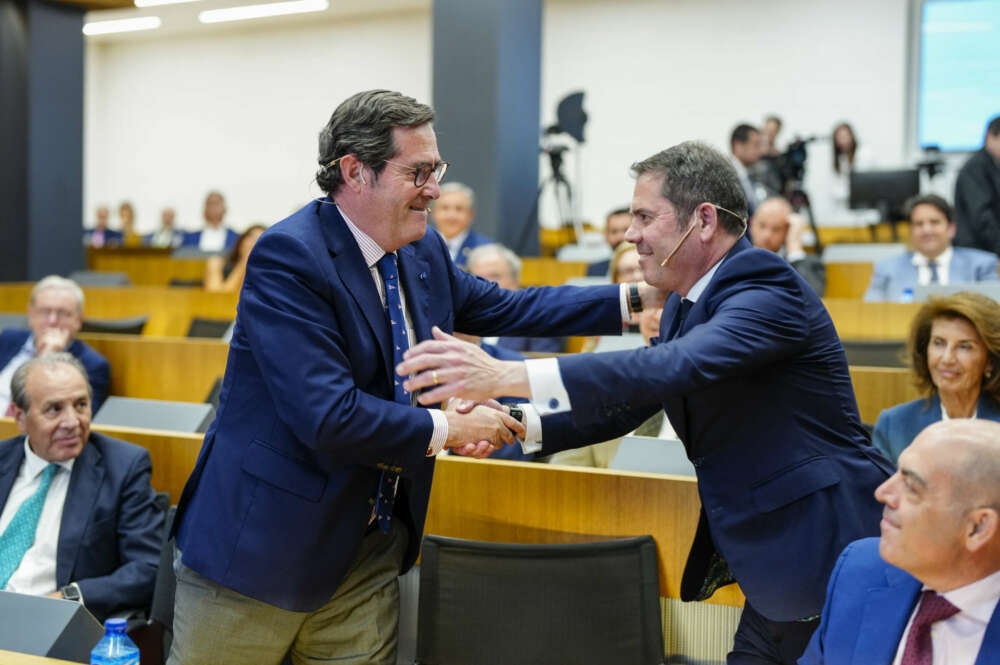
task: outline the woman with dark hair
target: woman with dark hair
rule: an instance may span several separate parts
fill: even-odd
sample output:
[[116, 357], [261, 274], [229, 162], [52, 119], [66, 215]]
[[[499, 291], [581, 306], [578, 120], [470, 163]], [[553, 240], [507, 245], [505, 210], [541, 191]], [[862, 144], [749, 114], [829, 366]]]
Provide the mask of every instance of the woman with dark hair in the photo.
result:
[[247, 261], [250, 253], [257, 240], [267, 227], [260, 224], [255, 224], [246, 229], [225, 257], [221, 256], [214, 256], [207, 259], [204, 285], [206, 290], [214, 292], [236, 292], [240, 290], [244, 279]]
[[811, 211], [819, 225], [861, 225], [881, 222], [876, 210], [854, 210], [849, 207], [850, 177], [851, 172], [871, 170], [875, 167], [870, 150], [860, 142], [851, 124], [842, 121], [832, 129], [829, 142], [819, 142], [810, 145], [806, 164], [805, 189], [809, 193]]
[[936, 421], [957, 418], [983, 418], [1000, 422], [1000, 304], [985, 296], [970, 292], [961, 292], [950, 296], [933, 298], [919, 310], [912, 324], [908, 342], [908, 354], [916, 385], [928, 396], [886, 410], [881, 413], [874, 429], [873, 442], [894, 462], [920, 431]]
[[853, 168], [858, 146], [856, 136], [851, 125], [846, 122], [841, 122], [834, 128], [831, 139], [833, 147], [833, 170], [838, 174], [849, 173]]

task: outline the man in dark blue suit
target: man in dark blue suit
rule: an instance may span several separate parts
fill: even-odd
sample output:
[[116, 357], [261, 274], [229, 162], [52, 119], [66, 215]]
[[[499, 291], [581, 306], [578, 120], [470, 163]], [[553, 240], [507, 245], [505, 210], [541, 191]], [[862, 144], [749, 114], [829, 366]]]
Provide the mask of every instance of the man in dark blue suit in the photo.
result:
[[221, 253], [230, 248], [239, 240], [240, 234], [223, 224], [226, 211], [225, 200], [221, 192], [212, 190], [206, 195], [203, 212], [205, 226], [198, 231], [184, 233], [181, 246], [195, 248], [205, 252]]
[[0, 332], [0, 415], [13, 415], [11, 396], [9, 392], [11, 378], [18, 367], [29, 359], [47, 352], [66, 351], [78, 359], [86, 369], [92, 392], [91, 410], [96, 414], [107, 397], [110, 381], [110, 369], [108, 361], [90, 346], [75, 338], [82, 325], [84, 298], [83, 292], [74, 281], [52, 274], [40, 280], [33, 288], [29, 300], [27, 317], [30, 330], [8, 329]]
[[477, 232], [471, 228], [475, 215], [475, 195], [471, 188], [461, 183], [452, 182], [442, 185], [440, 196], [433, 206], [434, 226], [446, 241], [450, 255], [457, 266], [466, 267], [468, 254], [477, 247], [495, 242], [492, 238]]
[[155, 504], [155, 493], [150, 485], [151, 465], [149, 454], [140, 447], [90, 431], [90, 389], [83, 366], [69, 353], [50, 353], [28, 361], [18, 369], [12, 380], [16, 423], [24, 435], [0, 442], [0, 590], [78, 600], [100, 620], [117, 611], [148, 607], [152, 594], [163, 536], [163, 511]]
[[[525, 432], [520, 423], [497, 410], [480, 406], [466, 413], [419, 408], [393, 370], [411, 340], [429, 339], [432, 326], [474, 334], [563, 335], [586, 331], [617, 333], [628, 314], [619, 286], [584, 289], [564, 287], [507, 292], [456, 267], [440, 234], [427, 231], [427, 215], [447, 166], [437, 151], [432, 109], [398, 93], [378, 90], [356, 94], [337, 107], [320, 136], [318, 184], [327, 194], [265, 231], [249, 258], [217, 414], [179, 504], [175, 526], [179, 553], [172, 664], [279, 663], [290, 649], [296, 662], [395, 663], [399, 573], [411, 567], [419, 548], [437, 451], [477, 441], [465, 451], [479, 453]], [[559, 313], [540, 317], [541, 303], [553, 297], [561, 302]], [[652, 303], [660, 293], [648, 285], [643, 292]]]
[[876, 497], [885, 505], [880, 537], [854, 542], [844, 550], [831, 576], [821, 622], [799, 664], [804, 665], [868, 665], [952, 663], [987, 665], [1000, 661], [1000, 425], [991, 421], [954, 419], [928, 426], [899, 457], [899, 471], [877, 489]]
[[[527, 397], [542, 415], [542, 455], [623, 435], [663, 408], [696, 468], [702, 511], [681, 586], [683, 600], [705, 600], [720, 586], [738, 580], [747, 600], [728, 663], [795, 663], [818, 622], [827, 581], [837, 556], [848, 542], [877, 532], [880, 511], [871, 493], [892, 471], [872, 445], [861, 423], [843, 350], [829, 316], [815, 292], [779, 255], [752, 247], [746, 238], [746, 201], [736, 173], [723, 155], [703, 144], [683, 143], [632, 165], [637, 178], [632, 205], [633, 220], [625, 239], [636, 244], [645, 281], [671, 294], [662, 314], [660, 338], [644, 349], [507, 363], [487, 358], [476, 348], [443, 337], [411, 350], [399, 371], [418, 374], [405, 384], [412, 390], [432, 386], [420, 400], [438, 400], [455, 395], [479, 400], [496, 395]], [[550, 300], [549, 316], [562, 306]]]

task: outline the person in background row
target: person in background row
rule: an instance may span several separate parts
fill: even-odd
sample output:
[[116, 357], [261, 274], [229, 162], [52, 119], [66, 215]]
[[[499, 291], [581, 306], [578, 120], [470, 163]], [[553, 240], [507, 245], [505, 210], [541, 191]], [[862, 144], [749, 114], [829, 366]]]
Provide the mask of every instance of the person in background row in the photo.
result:
[[181, 245], [185, 235], [176, 228], [175, 211], [173, 207], [166, 207], [161, 210], [161, 215], [160, 228], [144, 238], [144, 242], [147, 246], [165, 248], [175, 248]]
[[135, 247], [142, 245], [142, 237], [136, 232], [135, 225], [135, 211], [133, 205], [128, 201], [124, 201], [119, 204], [118, 210], [118, 214], [120, 222], [122, 238], [121, 245], [127, 247]]
[[99, 248], [120, 246], [122, 239], [122, 235], [119, 231], [111, 230], [108, 226], [109, 218], [110, 217], [108, 206], [102, 205], [96, 209], [95, 227], [84, 231], [83, 244], [88, 247]]
[[899, 458], [899, 470], [876, 490], [876, 497], [884, 506], [880, 537], [853, 542], [842, 552], [831, 577], [820, 624], [798, 665], [854, 665], [862, 663], [904, 665], [990, 665], [1000, 660], [1000, 424], [979, 420], [959, 419], [936, 423], [924, 429]]
[[441, 185], [441, 194], [432, 209], [435, 227], [445, 239], [451, 256], [456, 265], [460, 267], [466, 267], [469, 253], [477, 247], [494, 242], [492, 239], [471, 229], [475, 216], [475, 194], [471, 188], [461, 183], [453, 182]]
[[762, 137], [764, 141], [763, 148], [763, 157], [775, 157], [781, 154], [781, 150], [778, 147], [777, 138], [783, 126], [781, 118], [776, 115], [770, 115], [765, 118], [763, 126]]
[[918, 285], [971, 283], [998, 280], [998, 255], [977, 249], [952, 247], [952, 241], [956, 233], [951, 206], [940, 196], [928, 194], [915, 197], [906, 203], [910, 229], [910, 243], [913, 249], [877, 262], [868, 288], [864, 296], [865, 301], [890, 301], [905, 302], [912, 301], [914, 288]]
[[752, 216], [758, 203], [764, 198], [757, 192], [757, 184], [751, 176], [750, 171], [760, 160], [762, 156], [761, 137], [759, 130], [751, 125], [747, 124], [740, 124], [733, 129], [730, 138], [730, 161], [736, 172], [741, 186], [747, 199], [748, 215]]
[[1000, 114], [991, 118], [987, 124], [982, 148], [971, 156], [960, 171], [955, 183], [955, 199], [957, 230], [956, 244], [1000, 254]]
[[227, 210], [225, 200], [221, 192], [212, 190], [206, 196], [203, 211], [205, 225], [202, 230], [186, 233], [182, 242], [182, 246], [196, 248], [203, 252], [210, 252], [219, 253], [233, 246], [239, 238], [239, 234], [222, 224]]
[[207, 291], [218, 292], [238, 292], [242, 286], [245, 274], [247, 262], [251, 251], [257, 240], [267, 227], [261, 224], [255, 224], [244, 231], [225, 257], [219, 256], [212, 256], [207, 259], [204, 286]]
[[811, 144], [806, 162], [804, 188], [809, 195], [811, 212], [815, 222], [824, 225], [864, 225], [882, 222], [875, 210], [856, 210], [849, 208], [851, 172], [871, 170], [876, 166], [869, 147], [860, 143], [851, 125], [846, 122], [836, 124], [830, 135], [830, 140]]
[[150, 484], [151, 464], [149, 453], [138, 446], [90, 431], [92, 393], [84, 366], [71, 354], [60, 352], [43, 354], [21, 365], [8, 383], [15, 407], [14, 419], [22, 435], [0, 442], [0, 589], [17, 593], [48, 596], [81, 602], [99, 621], [118, 611], [148, 608], [151, 600], [163, 537], [164, 511], [155, 503], [155, 493]]
[[90, 404], [96, 414], [107, 397], [110, 381], [110, 368], [107, 360], [87, 344], [75, 337], [83, 323], [84, 293], [73, 280], [50, 274], [35, 284], [30, 295], [27, 313], [29, 330], [6, 329], [0, 332], [0, 415], [12, 415], [14, 406], [9, 391], [11, 378], [18, 367], [32, 358], [49, 352], [66, 351], [79, 360], [85, 368], [93, 392]]
[[826, 280], [825, 266], [821, 259], [804, 251], [802, 237], [805, 227], [805, 220], [798, 214], [794, 212], [787, 200], [781, 197], [772, 197], [760, 204], [750, 222], [749, 232], [754, 246], [777, 253], [787, 260], [820, 297], [825, 296]]
[[[624, 240], [625, 233], [631, 223], [631, 214], [628, 207], [621, 207], [610, 212], [606, 217], [604, 233], [606, 241], [611, 250], [615, 250]], [[587, 276], [602, 277], [610, 275], [611, 258], [589, 264], [587, 268]]]
[[918, 311], [911, 325], [908, 343], [908, 355], [915, 382], [927, 396], [880, 412], [873, 434], [873, 443], [894, 463], [904, 448], [930, 423], [955, 418], [976, 418], [1000, 421], [1000, 304], [985, 296], [976, 293], [962, 292], [950, 296], [933, 298]]

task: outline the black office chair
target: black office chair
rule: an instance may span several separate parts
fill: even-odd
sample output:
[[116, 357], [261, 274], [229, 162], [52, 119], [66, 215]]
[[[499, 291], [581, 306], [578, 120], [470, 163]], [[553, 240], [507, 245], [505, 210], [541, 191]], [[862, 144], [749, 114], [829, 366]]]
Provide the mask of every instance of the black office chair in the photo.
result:
[[423, 665], [475, 664], [480, 665], [537, 665], [568, 662], [576, 665], [663, 664], [664, 652], [655, 541], [650, 536], [581, 544], [529, 545], [478, 542], [429, 535], [424, 538], [421, 557], [416, 663]]
[[100, 333], [123, 334], [141, 335], [145, 326], [149, 318], [149, 314], [140, 316], [116, 319], [108, 319], [84, 318], [81, 327], [81, 332], [88, 333]]
[[216, 319], [193, 317], [186, 335], [189, 338], [193, 337], [202, 338], [213, 338], [218, 339], [222, 338], [232, 325], [233, 321], [228, 319]]
[[858, 366], [906, 367], [906, 340], [841, 340], [850, 366]]

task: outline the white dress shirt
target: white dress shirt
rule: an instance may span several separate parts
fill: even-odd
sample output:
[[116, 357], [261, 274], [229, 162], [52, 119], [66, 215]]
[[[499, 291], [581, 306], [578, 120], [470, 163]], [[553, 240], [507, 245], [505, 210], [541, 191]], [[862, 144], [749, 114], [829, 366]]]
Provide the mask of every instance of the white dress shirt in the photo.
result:
[[[952, 248], [948, 247], [945, 251], [940, 254], [935, 260], [938, 277], [938, 283], [945, 285], [949, 283], [949, 277], [950, 263], [954, 253]], [[918, 270], [918, 285], [927, 285], [931, 283], [931, 272], [928, 258], [918, 252], [914, 252], [912, 259], [913, 264]]]
[[[75, 459], [56, 463], [62, 468], [55, 473], [49, 487], [38, 523], [33, 545], [27, 550], [18, 567], [8, 581], [5, 591], [31, 595], [43, 595], [57, 591], [56, 573], [57, 549], [64, 504]], [[40, 486], [42, 473], [49, 463], [31, 451], [27, 435], [24, 442], [25, 456], [0, 515], [0, 534], [6, 529], [23, 502], [34, 494]]]
[[[960, 665], [975, 663], [988, 625], [1000, 599], [1000, 570], [982, 579], [954, 590], [939, 594], [961, 611], [951, 617], [931, 625], [931, 639], [933, 651], [933, 665]], [[897, 649], [892, 665], [900, 665], [910, 629], [918, 608], [919, 602], [912, 612]]]
[[22, 364], [35, 357], [35, 350], [33, 334], [30, 333], [25, 343], [0, 372], [0, 416], [5, 415], [11, 403], [10, 383], [14, 373]]
[[199, 250], [207, 252], [221, 252], [226, 249], [226, 240], [228, 232], [226, 226], [220, 225], [217, 229], [207, 225], [201, 232], [199, 243]]
[[453, 237], [445, 241], [452, 259], [454, 261], [458, 259], [459, 252], [469, 233], [468, 228]]

